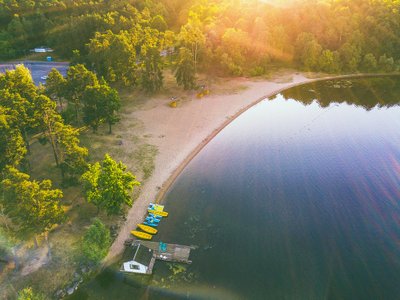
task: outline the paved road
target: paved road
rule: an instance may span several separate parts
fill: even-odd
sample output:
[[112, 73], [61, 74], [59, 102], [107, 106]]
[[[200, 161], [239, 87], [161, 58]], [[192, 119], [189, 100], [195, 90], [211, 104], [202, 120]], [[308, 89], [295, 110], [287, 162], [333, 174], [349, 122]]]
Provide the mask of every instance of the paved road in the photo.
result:
[[66, 76], [67, 68], [68, 70], [69, 63], [57, 62], [42, 62], [26, 61], [21, 62], [11, 62], [3, 64], [0, 64], [0, 73], [4, 73], [6, 70], [10, 70], [14, 69], [19, 64], [23, 64], [31, 71], [32, 77], [36, 85], [39, 85], [39, 83], [45, 83], [45, 79], [42, 79], [42, 77], [47, 75], [51, 70], [52, 68], [56, 68], [63, 76]]

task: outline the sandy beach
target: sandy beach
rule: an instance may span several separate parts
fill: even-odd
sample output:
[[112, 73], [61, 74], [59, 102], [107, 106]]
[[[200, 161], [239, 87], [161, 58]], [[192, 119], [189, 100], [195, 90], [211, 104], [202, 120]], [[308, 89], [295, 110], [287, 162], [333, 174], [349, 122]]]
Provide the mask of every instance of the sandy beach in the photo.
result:
[[137, 224], [142, 222], [145, 215], [147, 207], [150, 202], [162, 202], [163, 196], [177, 176], [197, 153], [219, 132], [234, 119], [249, 108], [263, 99], [289, 87], [314, 80], [296, 72], [295, 74], [286, 74], [272, 80], [261, 80], [255, 81], [248, 79], [235, 79], [229, 83], [233, 86], [240, 86], [241, 88], [230, 91], [214, 93], [211, 88], [211, 94], [199, 100], [194, 96], [180, 105], [176, 109], [168, 106], [169, 99], [156, 97], [149, 99], [145, 105], [123, 118], [136, 118], [143, 124], [141, 134], [151, 137], [148, 142], [158, 147], [158, 154], [155, 160], [155, 168], [151, 177], [143, 184], [141, 192], [138, 198], [134, 203], [127, 216], [127, 220], [122, 227], [105, 260], [106, 264], [111, 262], [124, 250], [124, 241], [130, 237], [130, 231], [135, 228]]

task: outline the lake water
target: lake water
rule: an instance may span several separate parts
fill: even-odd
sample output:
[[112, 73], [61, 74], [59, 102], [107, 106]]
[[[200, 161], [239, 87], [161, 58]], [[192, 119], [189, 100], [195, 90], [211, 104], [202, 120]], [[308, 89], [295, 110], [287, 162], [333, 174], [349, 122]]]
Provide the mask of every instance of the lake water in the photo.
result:
[[75, 294], [76, 299], [282, 299], [397, 299], [400, 294], [400, 107], [400, 77], [395, 77], [327, 81], [300, 86], [261, 102], [244, 113], [222, 131], [193, 159], [171, 187], [165, 199], [166, 209], [171, 215], [161, 223], [159, 233], [155, 240], [199, 246], [191, 255], [192, 265], [171, 265], [157, 261], [152, 277], [124, 276], [111, 270], [105, 271]]

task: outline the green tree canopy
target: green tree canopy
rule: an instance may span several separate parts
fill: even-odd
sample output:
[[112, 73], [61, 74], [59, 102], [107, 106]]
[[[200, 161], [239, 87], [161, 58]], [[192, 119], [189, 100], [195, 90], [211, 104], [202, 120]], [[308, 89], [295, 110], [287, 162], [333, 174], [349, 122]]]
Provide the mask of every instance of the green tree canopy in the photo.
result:
[[20, 132], [18, 129], [13, 128], [12, 124], [12, 117], [8, 113], [6, 108], [0, 106], [0, 173], [2, 173], [6, 166], [18, 166], [22, 160], [25, 156], [27, 151], [25, 145], [24, 141]]
[[[137, 78], [137, 65], [136, 48], [138, 44], [138, 36], [139, 32], [130, 32], [123, 30], [116, 34], [109, 30], [104, 33], [96, 33], [95, 37], [88, 44], [88, 57], [94, 68], [99, 76], [103, 76], [108, 82], [120, 82], [127, 86], [132, 86], [136, 84]], [[136, 25], [140, 28], [140, 24]]]
[[132, 200], [129, 194], [135, 186], [141, 185], [130, 172], [126, 170], [126, 166], [120, 162], [118, 163], [111, 158], [107, 153], [100, 165], [98, 162], [88, 167], [88, 171], [83, 174], [81, 178], [83, 185], [86, 199], [98, 207], [106, 210], [108, 214], [119, 214], [122, 210], [122, 205], [125, 204], [131, 206], [132, 204]]
[[79, 112], [81, 108], [81, 98], [82, 98], [86, 88], [89, 86], [92, 86], [98, 84], [98, 80], [96, 74], [88, 70], [85, 66], [81, 64], [76, 64], [78, 65], [72, 66], [68, 69], [65, 87], [65, 97], [70, 103], [74, 105], [75, 109], [75, 114], [76, 122], [79, 123]]
[[193, 63], [193, 59], [192, 54], [190, 50], [184, 47], [181, 47], [179, 51], [179, 56], [176, 68], [175, 75], [176, 80], [178, 84], [178, 85], [183, 86], [185, 90], [193, 89], [196, 85], [195, 80], [195, 69]]
[[372, 53], [367, 53], [364, 57], [362, 63], [362, 68], [363, 70], [368, 72], [372, 72], [377, 70], [377, 61], [375, 57]]
[[43, 295], [39, 293], [35, 293], [31, 287], [27, 287], [19, 291], [18, 294], [17, 300], [46, 300], [47, 298]]
[[106, 227], [100, 220], [96, 218], [91, 226], [87, 230], [83, 238], [82, 245], [82, 251], [85, 258], [90, 262], [94, 263], [98, 263], [106, 256], [111, 243], [110, 231]]
[[84, 106], [83, 113], [84, 111], [84, 123], [92, 127], [93, 131], [97, 131], [99, 125], [104, 122], [108, 123], [109, 127], [109, 133], [111, 133], [111, 126], [115, 124], [119, 119], [116, 113], [120, 109], [121, 105], [120, 100], [118, 93], [115, 89], [111, 88], [104, 82], [94, 86], [88, 86], [86, 89], [82, 99]]
[[59, 202], [63, 196], [62, 190], [56, 189], [52, 189], [52, 184], [50, 180], [37, 181], [35, 180], [30, 180], [30, 176], [21, 172], [14, 168], [10, 167], [7, 171], [5, 178], [1, 183], [4, 190], [3, 198], [1, 198], [1, 204], [6, 214], [12, 221], [20, 235], [24, 236], [37, 235], [49, 231], [54, 225], [62, 223], [65, 217], [64, 212]]
[[64, 96], [66, 87], [66, 80], [62, 75], [57, 69], [53, 68], [49, 73], [47, 79], [46, 78], [45, 91], [46, 95], [50, 97], [52, 99], [59, 102], [61, 109], [63, 109], [63, 104], [62, 100]]

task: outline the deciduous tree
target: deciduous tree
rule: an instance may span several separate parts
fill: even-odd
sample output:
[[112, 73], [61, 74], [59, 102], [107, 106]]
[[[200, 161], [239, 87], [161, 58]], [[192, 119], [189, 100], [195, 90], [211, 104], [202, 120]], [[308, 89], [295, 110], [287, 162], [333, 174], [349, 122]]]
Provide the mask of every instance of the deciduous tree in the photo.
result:
[[178, 84], [178, 85], [183, 86], [185, 90], [192, 89], [195, 87], [195, 67], [194, 69], [192, 54], [189, 49], [185, 48], [186, 47], [181, 47], [179, 51], [179, 56], [176, 68], [175, 77]]
[[111, 158], [108, 154], [106, 154], [103, 161], [89, 166], [88, 171], [82, 175], [81, 180], [83, 183], [86, 199], [98, 207], [106, 210], [108, 214], [117, 214], [121, 212], [123, 203], [130, 206], [132, 205], [132, 200], [129, 193], [134, 187], [140, 185], [140, 184], [130, 172], [126, 170], [126, 166], [120, 162], [118, 163]]
[[83, 254], [88, 261], [94, 263], [99, 263], [107, 254], [109, 247], [111, 243], [110, 231], [106, 227], [100, 220], [96, 218], [91, 226], [87, 230], [83, 238], [82, 245], [82, 250]]
[[63, 103], [62, 101], [64, 96], [66, 85], [66, 80], [62, 75], [57, 69], [53, 68], [49, 73], [47, 79], [46, 78], [45, 91], [47, 96], [48, 96], [59, 103], [61, 110], [63, 109]]
[[43, 233], [47, 233], [54, 225], [59, 224], [65, 220], [64, 212], [59, 202], [63, 196], [62, 190], [56, 189], [52, 189], [52, 184], [50, 180], [45, 180], [41, 181], [31, 180], [29, 175], [22, 173], [13, 167], [9, 167], [5, 179], [1, 182], [4, 190], [4, 196], [1, 200], [1, 204], [4, 208], [5, 212], [15, 225], [19, 234], [23, 236], [33, 236], [36, 242], [36, 236]]
[[120, 100], [118, 93], [115, 89], [110, 88], [105, 82], [103, 82], [97, 85], [87, 87], [83, 96], [82, 101], [84, 105], [84, 118], [85, 124], [91, 126], [94, 132], [97, 131], [98, 126], [103, 122], [107, 122], [109, 126], [109, 133], [111, 133], [111, 128], [119, 119], [116, 114], [119, 109], [121, 105]]
[[70, 103], [74, 105], [75, 109], [75, 114], [76, 122], [79, 123], [79, 112], [81, 108], [81, 99], [83, 95], [85, 90], [88, 86], [92, 86], [98, 84], [98, 80], [96, 74], [88, 70], [85, 66], [81, 64], [76, 64], [78, 65], [72, 66], [68, 69], [65, 87], [65, 94], [66, 98]]

